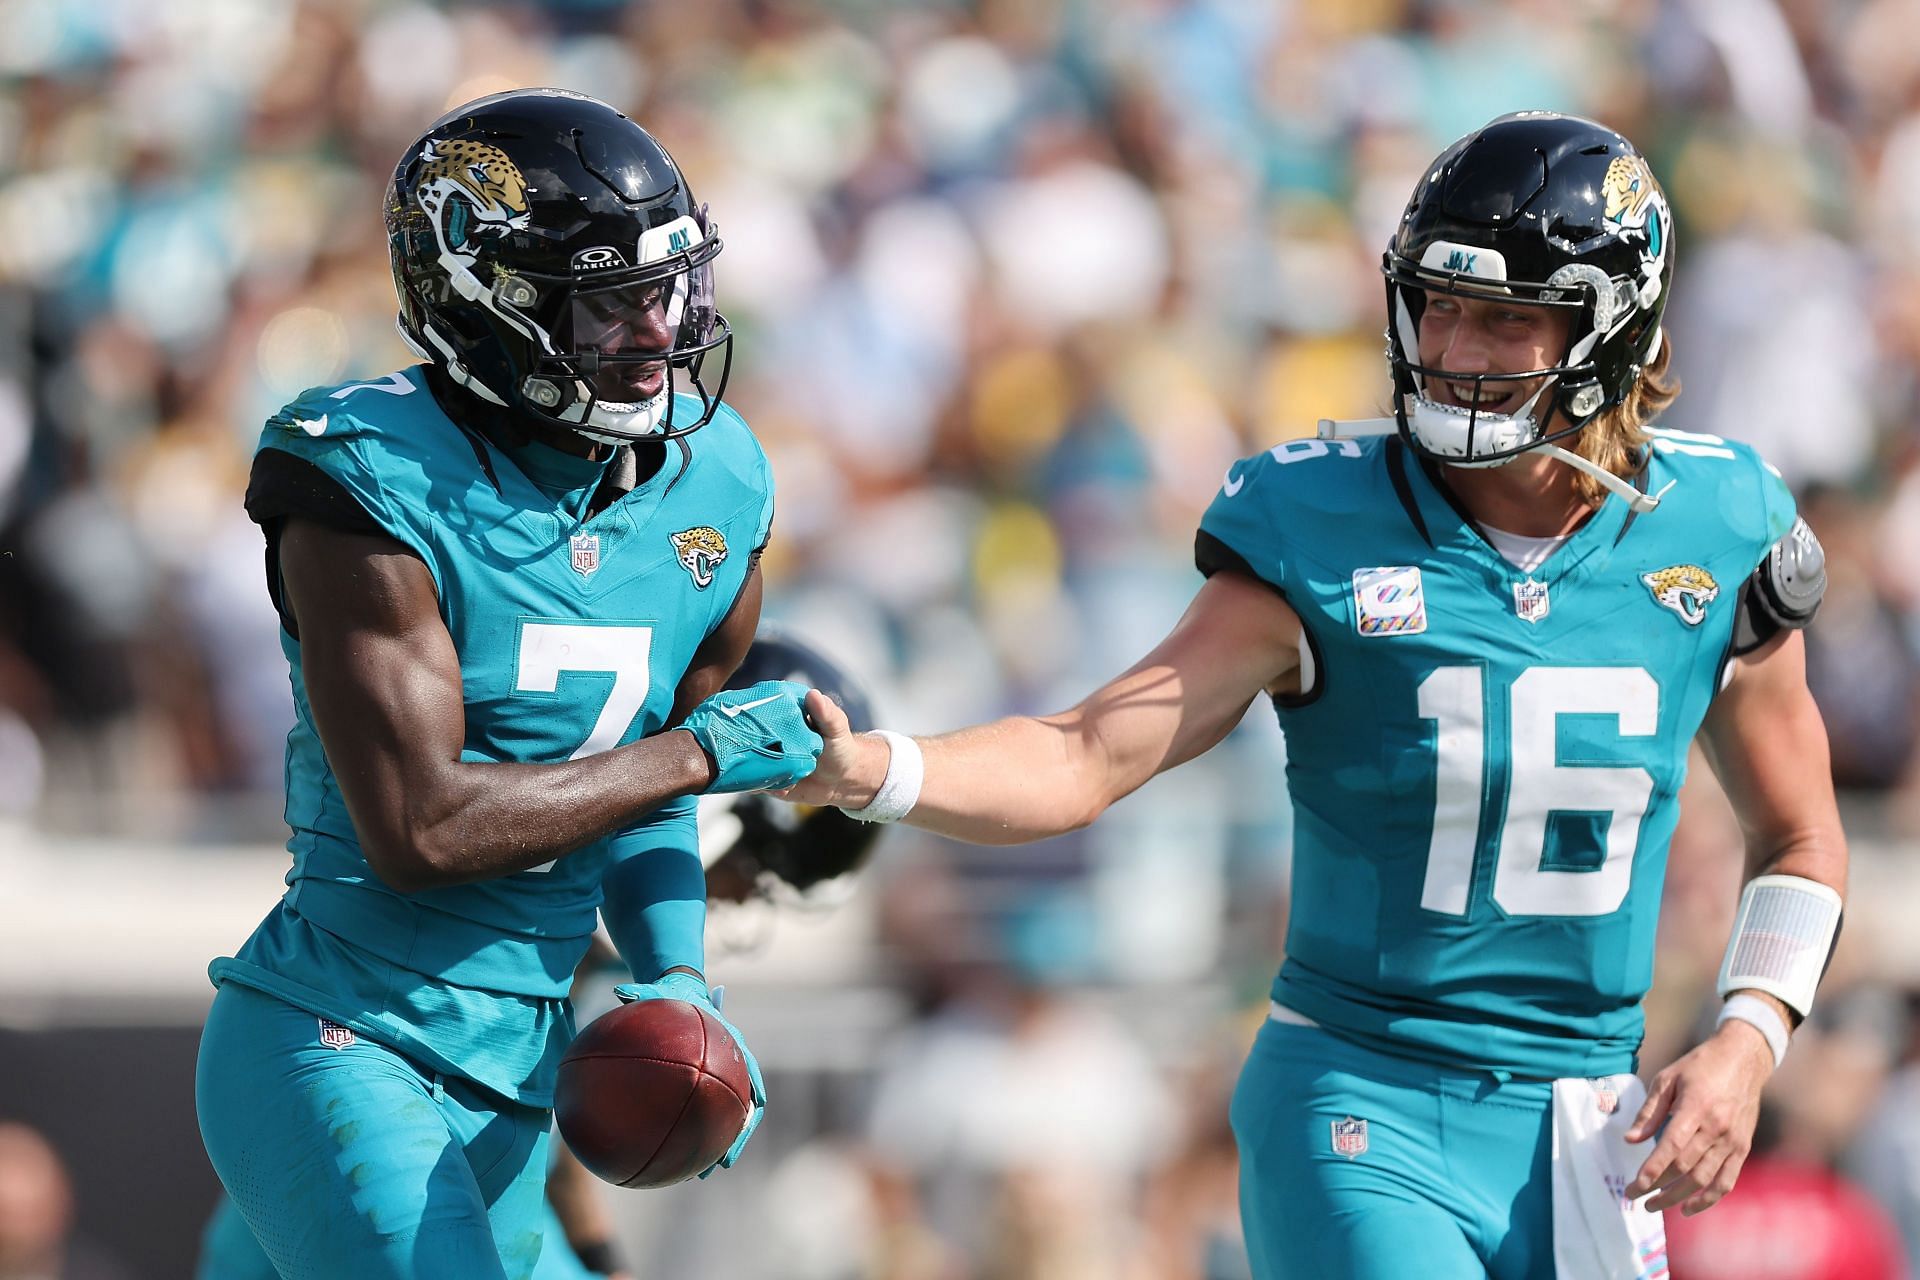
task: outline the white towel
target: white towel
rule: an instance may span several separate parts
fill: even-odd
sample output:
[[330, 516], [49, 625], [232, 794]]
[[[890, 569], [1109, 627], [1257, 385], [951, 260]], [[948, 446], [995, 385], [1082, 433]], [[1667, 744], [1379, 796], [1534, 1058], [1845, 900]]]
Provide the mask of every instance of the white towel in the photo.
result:
[[1625, 1189], [1655, 1145], [1654, 1139], [1629, 1144], [1624, 1137], [1646, 1096], [1643, 1084], [1630, 1073], [1606, 1077], [1561, 1079], [1554, 1082], [1552, 1170], [1555, 1262], [1558, 1280], [1668, 1280], [1663, 1216], [1626, 1197]]

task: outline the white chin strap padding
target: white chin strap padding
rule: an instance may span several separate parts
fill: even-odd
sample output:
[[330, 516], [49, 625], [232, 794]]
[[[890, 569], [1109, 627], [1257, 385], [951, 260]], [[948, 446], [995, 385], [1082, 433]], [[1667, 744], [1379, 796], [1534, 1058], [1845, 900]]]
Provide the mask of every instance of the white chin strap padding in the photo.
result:
[[1480, 413], [1465, 407], [1439, 404], [1422, 393], [1410, 397], [1408, 421], [1417, 442], [1430, 452], [1464, 466], [1498, 466], [1510, 461], [1512, 457], [1488, 457], [1492, 454], [1511, 454], [1539, 437], [1539, 427], [1533, 415], [1534, 406], [1546, 388], [1545, 383], [1513, 414]]
[[542, 402], [532, 391], [571, 386], [576, 397], [562, 408], [543, 408], [582, 435], [597, 442], [618, 445], [641, 439], [655, 432], [666, 418], [671, 399], [671, 381], [667, 380], [659, 393], [642, 403], [593, 401], [587, 384], [577, 379], [560, 380], [529, 378], [521, 393], [537, 405]]
[[585, 429], [589, 435], [595, 427], [617, 434], [620, 439], [629, 440], [654, 433], [665, 419], [670, 399], [670, 380], [664, 378], [661, 391], [646, 401], [636, 404], [599, 401], [587, 415]]

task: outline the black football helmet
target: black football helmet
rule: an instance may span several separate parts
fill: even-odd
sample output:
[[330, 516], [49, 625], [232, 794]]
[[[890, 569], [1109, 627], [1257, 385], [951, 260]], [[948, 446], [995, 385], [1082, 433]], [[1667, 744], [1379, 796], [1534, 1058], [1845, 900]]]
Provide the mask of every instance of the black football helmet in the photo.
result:
[[[883, 827], [856, 820], [837, 808], [790, 804], [756, 792], [703, 797], [700, 809], [702, 859], [708, 869], [710, 895], [736, 897], [746, 888], [765, 884], [767, 877], [799, 894], [864, 866]], [[726, 687], [738, 690], [766, 680], [792, 680], [822, 691], [844, 711], [855, 733], [872, 728], [872, 714], [866, 693], [844, 670], [811, 646], [775, 628], [763, 627]]]
[[[596, 99], [558, 89], [521, 89], [477, 99], [441, 117], [400, 157], [387, 194], [386, 222], [402, 335], [416, 351], [480, 398], [541, 422], [610, 443], [685, 435], [712, 419], [731, 368], [731, 328], [716, 309], [712, 265], [722, 246], [714, 226], [662, 144], [628, 117]], [[682, 375], [701, 405], [697, 416], [675, 410]], [[721, 369], [710, 391], [703, 376], [708, 358], [718, 352]]]
[[[1658, 352], [1671, 272], [1673, 230], [1670, 208], [1644, 157], [1621, 134], [1589, 120], [1546, 112], [1522, 112], [1501, 117], [1449, 147], [1424, 171], [1383, 259], [1389, 317], [1387, 334], [1398, 431], [1417, 452], [1456, 465], [1497, 465], [1528, 449], [1572, 435], [1605, 409], [1621, 403]], [[1513, 298], [1514, 302], [1575, 310], [1568, 350], [1557, 366], [1518, 373], [1473, 375], [1421, 366], [1417, 330], [1428, 292]], [[1497, 414], [1435, 402], [1425, 393], [1427, 377], [1484, 384], [1552, 377], [1517, 413]], [[1556, 409], [1562, 424], [1546, 432]]]

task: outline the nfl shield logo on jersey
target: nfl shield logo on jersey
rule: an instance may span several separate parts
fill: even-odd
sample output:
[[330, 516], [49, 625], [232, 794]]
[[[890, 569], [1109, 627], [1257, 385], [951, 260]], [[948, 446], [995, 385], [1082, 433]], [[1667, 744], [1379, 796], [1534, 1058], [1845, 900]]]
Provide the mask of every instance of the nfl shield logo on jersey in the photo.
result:
[[337, 1050], [342, 1050], [352, 1046], [356, 1041], [355, 1033], [350, 1029], [325, 1019], [319, 1019], [319, 1038], [322, 1045]]
[[584, 576], [590, 575], [596, 571], [600, 562], [600, 541], [598, 535], [584, 534], [573, 534], [570, 541], [572, 569]]
[[1612, 1115], [1617, 1111], [1619, 1104], [1619, 1096], [1611, 1080], [1603, 1078], [1591, 1081], [1597, 1108], [1601, 1114]]
[[1363, 1119], [1357, 1120], [1349, 1116], [1341, 1120], [1331, 1122], [1332, 1151], [1351, 1160], [1365, 1153], [1368, 1148], [1368, 1122]]
[[1391, 636], [1423, 633], [1427, 625], [1420, 568], [1410, 566], [1383, 566], [1357, 569], [1352, 574], [1357, 613], [1356, 626], [1359, 633], [1368, 636]]
[[1549, 584], [1529, 578], [1525, 581], [1513, 584], [1513, 589], [1517, 614], [1520, 619], [1531, 624], [1536, 623], [1546, 617], [1550, 611]]

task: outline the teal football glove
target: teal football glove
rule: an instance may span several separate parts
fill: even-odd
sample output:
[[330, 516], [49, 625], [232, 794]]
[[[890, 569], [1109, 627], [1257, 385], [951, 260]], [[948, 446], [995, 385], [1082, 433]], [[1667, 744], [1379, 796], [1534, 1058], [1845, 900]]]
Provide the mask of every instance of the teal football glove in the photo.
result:
[[715, 1165], [698, 1175], [704, 1179], [718, 1168], [732, 1168], [764, 1115], [766, 1096], [760, 1068], [738, 1029], [719, 1014], [724, 988], [715, 988], [710, 992], [702, 979], [686, 972], [669, 972], [650, 984], [629, 983], [615, 986], [614, 993], [622, 1003], [653, 999], [670, 999], [681, 1000], [705, 1008], [732, 1036], [745, 1062], [751, 1083], [752, 1107], [740, 1133], [728, 1150]]
[[808, 724], [802, 707], [809, 688], [791, 681], [764, 681], [743, 689], [723, 690], [696, 706], [679, 727], [690, 732], [713, 763], [716, 775], [707, 793], [721, 793], [787, 788], [806, 778], [814, 770], [824, 743]]

